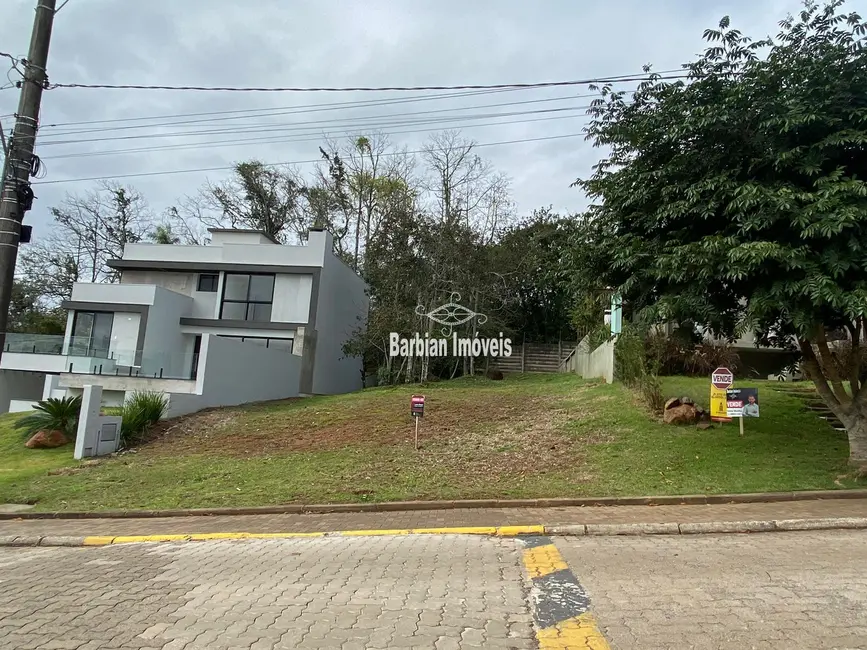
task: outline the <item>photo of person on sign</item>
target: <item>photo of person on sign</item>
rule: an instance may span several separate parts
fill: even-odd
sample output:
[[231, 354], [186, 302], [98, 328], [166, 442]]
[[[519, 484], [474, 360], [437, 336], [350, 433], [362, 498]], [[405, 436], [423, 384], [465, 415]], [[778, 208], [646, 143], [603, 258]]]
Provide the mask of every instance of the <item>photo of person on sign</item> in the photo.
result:
[[759, 406], [755, 395], [749, 394], [747, 403], [743, 406], [743, 417], [759, 417]]

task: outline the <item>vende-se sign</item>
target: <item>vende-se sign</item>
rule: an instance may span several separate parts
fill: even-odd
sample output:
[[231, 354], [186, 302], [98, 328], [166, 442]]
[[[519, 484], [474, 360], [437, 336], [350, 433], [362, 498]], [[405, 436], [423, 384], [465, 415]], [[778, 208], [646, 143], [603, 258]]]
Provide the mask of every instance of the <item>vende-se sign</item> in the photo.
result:
[[413, 395], [411, 398], [411, 415], [414, 417], [423, 417], [424, 413], [425, 400], [425, 396], [421, 395]]
[[728, 368], [720, 367], [715, 370], [712, 374], [711, 381], [712, 385], [717, 388], [723, 390], [730, 388], [734, 382], [734, 377], [732, 372]]

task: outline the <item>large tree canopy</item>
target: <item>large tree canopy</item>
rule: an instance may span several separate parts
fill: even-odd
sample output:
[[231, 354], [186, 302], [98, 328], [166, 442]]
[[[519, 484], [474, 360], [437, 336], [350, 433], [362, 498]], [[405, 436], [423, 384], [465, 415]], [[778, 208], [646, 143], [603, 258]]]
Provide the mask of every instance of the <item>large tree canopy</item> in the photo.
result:
[[778, 37], [753, 42], [723, 19], [718, 29], [704, 32], [710, 45], [703, 56], [686, 67], [688, 79], [669, 83], [658, 78], [643, 84], [630, 99], [606, 89], [592, 111], [589, 138], [611, 150], [589, 179], [576, 181], [595, 201], [591, 212], [605, 264], [607, 282], [622, 289], [624, 297], [658, 317], [696, 322], [729, 339], [745, 331], [753, 330], [765, 341], [797, 341], [818, 391], [849, 430], [851, 460], [867, 468], [867, 384], [863, 380], [860, 354], [849, 354], [841, 364], [828, 342], [832, 332], [844, 332], [855, 351], [864, 343], [867, 308], [867, 51], [864, 46], [867, 27], [858, 14], [841, 12], [842, 0], [820, 7], [808, 0], [799, 16], [782, 21]]

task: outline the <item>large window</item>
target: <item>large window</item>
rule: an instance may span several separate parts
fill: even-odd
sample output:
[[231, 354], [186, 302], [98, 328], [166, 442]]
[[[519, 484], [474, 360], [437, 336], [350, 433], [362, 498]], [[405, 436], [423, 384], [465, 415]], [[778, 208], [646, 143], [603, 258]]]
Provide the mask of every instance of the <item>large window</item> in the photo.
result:
[[96, 312], [76, 311], [74, 316], [72, 332], [72, 337], [70, 341], [69, 354], [75, 356], [82, 356], [102, 358], [108, 358], [111, 340], [113, 317], [113, 313], [103, 312]]
[[271, 315], [275, 275], [237, 274], [226, 274], [224, 283], [221, 318], [225, 320], [234, 320], [268, 322], [271, 320]]

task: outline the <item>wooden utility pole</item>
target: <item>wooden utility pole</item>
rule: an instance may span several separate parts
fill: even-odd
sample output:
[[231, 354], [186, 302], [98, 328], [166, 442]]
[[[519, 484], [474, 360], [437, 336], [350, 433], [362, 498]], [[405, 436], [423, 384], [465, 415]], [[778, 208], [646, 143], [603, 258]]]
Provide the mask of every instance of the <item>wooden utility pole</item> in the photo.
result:
[[2, 177], [0, 177], [0, 357], [5, 345], [14, 274], [20, 240], [23, 217], [25, 210], [21, 200], [30, 192], [30, 178], [33, 167], [33, 153], [37, 131], [42, 94], [47, 81], [46, 71], [51, 33], [56, 9], [56, 0], [37, 0], [36, 12], [28, 55], [26, 62], [15, 126], [3, 167]]

